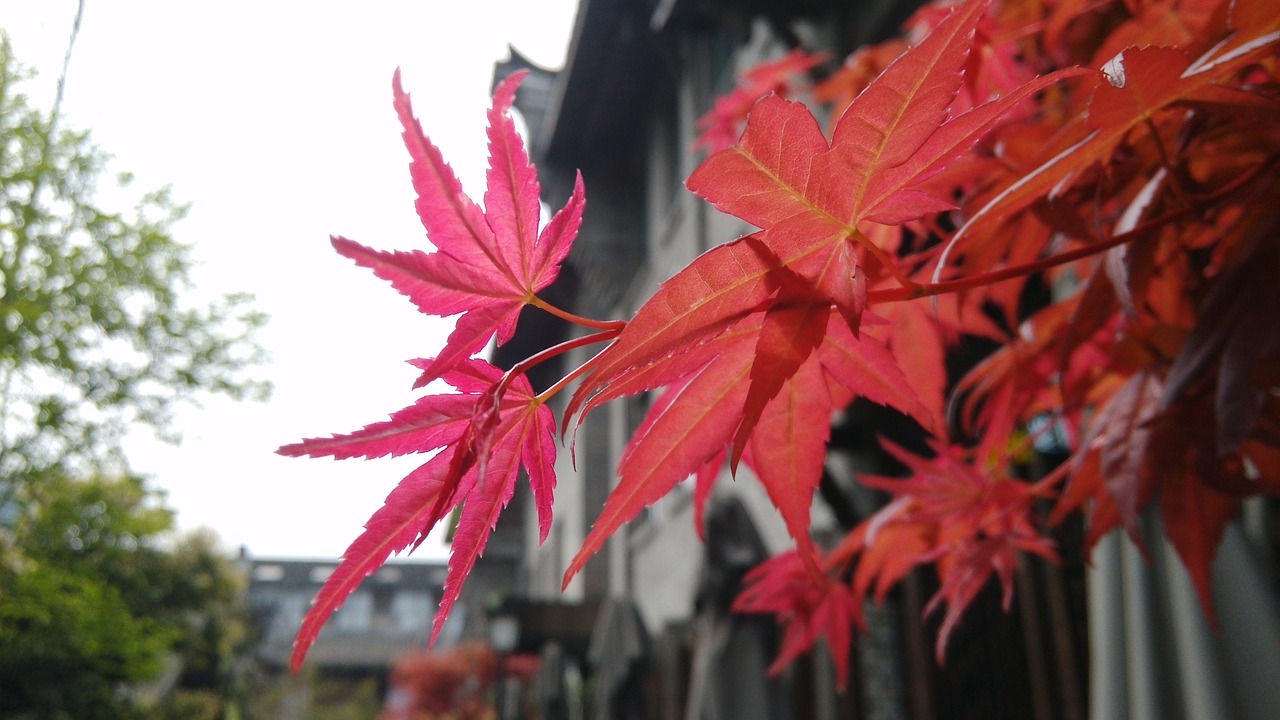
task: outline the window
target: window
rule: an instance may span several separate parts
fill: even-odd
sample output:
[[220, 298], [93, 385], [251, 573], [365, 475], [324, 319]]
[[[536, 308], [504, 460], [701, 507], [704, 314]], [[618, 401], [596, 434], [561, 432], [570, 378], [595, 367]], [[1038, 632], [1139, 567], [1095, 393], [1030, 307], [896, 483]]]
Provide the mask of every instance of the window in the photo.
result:
[[342, 632], [368, 632], [372, 626], [373, 610], [373, 597], [368, 591], [358, 590], [349, 597], [335, 614], [330, 622], [336, 630]]
[[253, 568], [252, 579], [256, 582], [278, 582], [284, 578], [285, 572], [283, 566], [276, 564], [262, 564]]
[[434, 618], [435, 598], [429, 592], [415, 591], [403, 591], [396, 594], [391, 602], [391, 613], [395, 620], [397, 628], [403, 633], [410, 633], [425, 632], [430, 626]]

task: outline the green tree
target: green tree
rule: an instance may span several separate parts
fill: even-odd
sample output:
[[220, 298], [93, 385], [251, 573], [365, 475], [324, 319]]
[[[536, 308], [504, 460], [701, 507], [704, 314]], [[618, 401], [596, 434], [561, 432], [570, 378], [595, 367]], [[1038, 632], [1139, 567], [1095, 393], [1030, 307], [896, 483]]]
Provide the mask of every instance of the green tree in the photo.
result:
[[[14, 60], [7, 36], [0, 39], [0, 480], [11, 494], [14, 484], [50, 471], [88, 474], [104, 466], [120, 472], [119, 441], [129, 427], [146, 424], [162, 435], [172, 435], [170, 421], [175, 404], [205, 390], [237, 397], [264, 396], [265, 386], [246, 377], [244, 371], [263, 357], [252, 337], [265, 318], [250, 307], [247, 295], [231, 294], [200, 308], [183, 301], [190, 287], [191, 247], [176, 240], [171, 230], [187, 209], [174, 201], [168, 188], [144, 194], [130, 212], [114, 212], [96, 200], [110, 158], [92, 143], [88, 133], [59, 127], [58, 112], [34, 109], [18, 86], [31, 75]], [[126, 187], [131, 178], [121, 174], [116, 181]]]
[[189, 535], [167, 544], [173, 517], [138, 477], [77, 479], [52, 476], [21, 486], [10, 506], [22, 509], [6, 521], [7, 540], [0, 565], [0, 693], [0, 717], [140, 718], [141, 707], [154, 706], [148, 717], [165, 717], [164, 708], [190, 705], [195, 698], [235, 699], [235, 661], [247, 648], [247, 610], [243, 602], [244, 579], [208, 534]]
[[[131, 210], [118, 213], [97, 198], [111, 159], [82, 132], [59, 126], [61, 85], [50, 110], [35, 108], [19, 88], [33, 75], [14, 59], [8, 39], [0, 32], [0, 717], [61, 718], [135, 718], [194, 717], [211, 708], [220, 716], [235, 683], [234, 661], [247, 639], [241, 576], [208, 536], [173, 539], [173, 515], [143, 480], [132, 474], [120, 448], [126, 431], [144, 425], [163, 437], [176, 437], [171, 417], [176, 405], [206, 391], [238, 398], [264, 397], [268, 387], [246, 374], [264, 355], [252, 336], [264, 321], [245, 295], [228, 295], [203, 306], [190, 303], [192, 248], [175, 239], [172, 228], [185, 212], [166, 189], [143, 194]], [[127, 190], [128, 175], [115, 178]]]
[[156, 720], [185, 720], [203, 717], [227, 718], [231, 707], [241, 707], [249, 700], [254, 684], [260, 682], [252, 655], [258, 638], [246, 600], [247, 575], [219, 549], [217, 538], [210, 530], [186, 533], [164, 557], [170, 569], [167, 573], [170, 611], [179, 610], [171, 618], [184, 629], [172, 650], [180, 660], [181, 671], [172, 690], [151, 716]]

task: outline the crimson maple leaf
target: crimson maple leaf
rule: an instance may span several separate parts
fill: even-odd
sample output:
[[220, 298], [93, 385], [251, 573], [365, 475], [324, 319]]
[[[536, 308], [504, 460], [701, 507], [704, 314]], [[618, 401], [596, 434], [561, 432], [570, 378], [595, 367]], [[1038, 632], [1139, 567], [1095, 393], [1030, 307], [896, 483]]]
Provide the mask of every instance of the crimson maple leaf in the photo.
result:
[[[746, 425], [743, 420], [750, 394], [751, 376], [760, 362], [757, 345], [767, 333], [770, 313], [752, 313], [695, 351], [656, 361], [635, 376], [668, 387], [637, 430], [619, 463], [619, 481], [565, 575], [566, 583], [615, 530], [691, 474], [700, 474], [698, 496], [704, 500], [710, 479], [704, 473], [709, 466], [718, 470], [726, 448], [739, 442], [744, 427], [749, 430], [741, 448], [808, 560], [817, 555], [808, 535], [809, 511], [822, 466], [829, 426], [825, 419], [858, 396], [903, 408], [925, 423], [929, 417], [882, 341], [868, 332], [858, 338], [838, 315], [829, 311], [816, 332], [824, 337], [820, 350], [809, 355]], [[774, 313], [814, 314], [814, 306], [802, 306]]]
[[[1025, 550], [1056, 561], [1053, 541], [1039, 534], [1032, 507], [1033, 499], [1046, 496], [1059, 477], [1052, 476], [1034, 485], [1011, 478], [1001, 470], [1008, 464], [1006, 458], [970, 460], [968, 452], [958, 447], [932, 443], [935, 457], [927, 459], [915, 456], [882, 439], [883, 446], [913, 473], [906, 480], [861, 476], [859, 482], [891, 493], [895, 500], [866, 522], [867, 532], [860, 538], [856, 532], [833, 554], [833, 558], [862, 553], [854, 579], [854, 594], [861, 598], [874, 579], [879, 597], [909, 569], [907, 563], [935, 562], [942, 585], [925, 609], [930, 613], [944, 602], [947, 607], [935, 646], [937, 661], [942, 662], [947, 642], [964, 611], [993, 574], [1002, 583], [1004, 608], [1009, 610], [1018, 553]], [[876, 533], [896, 533], [876, 539]]]
[[751, 570], [744, 579], [744, 589], [733, 602], [733, 612], [774, 614], [785, 627], [778, 655], [768, 669], [768, 674], [777, 675], [792, 661], [811, 648], [820, 636], [825, 639], [834, 663], [837, 688], [843, 692], [848, 674], [852, 628], [854, 624], [863, 625], [860, 601], [851, 591], [848, 585], [823, 573], [814, 573], [797, 552], [789, 551], [774, 557]]
[[[925, 611], [932, 612], [944, 602], [947, 607], [935, 646], [937, 659], [941, 663], [950, 636], [965, 609], [994, 574], [1002, 584], [1006, 611], [1011, 600], [1018, 553], [1026, 551], [1057, 560], [1052, 541], [1037, 533], [1031, 502], [1045, 493], [1056, 477], [1033, 485], [975, 467], [961, 448], [934, 443], [935, 458], [919, 458], [884, 440], [885, 448], [913, 472], [908, 480], [860, 476], [859, 481], [891, 493], [894, 500], [858, 526], [819, 565], [805, 561], [803, 552], [791, 551], [771, 559], [749, 572], [733, 607], [736, 612], [773, 613], [785, 627], [782, 645], [770, 671], [775, 673], [812, 646], [819, 637], [825, 637], [842, 679], [847, 668], [850, 627], [863, 622], [860, 607], [873, 587], [877, 603], [885, 597], [889, 589], [919, 564], [935, 563], [942, 584]], [[855, 566], [849, 583], [838, 579], [848, 574], [850, 566]]]
[[[859, 230], [863, 220], [900, 223], [951, 204], [949, 200], [915, 188], [994, 126], [1005, 111], [1059, 76], [1042, 77], [1009, 95], [946, 122], [947, 109], [956, 94], [972, 34], [988, 0], [972, 0], [951, 13], [930, 36], [896, 60], [846, 111], [828, 144], [812, 114], [803, 105], [768, 96], [755, 105], [739, 145], [711, 156], [688, 180], [688, 187], [723, 210], [763, 228], [760, 232], [709, 251], [664, 284], [599, 358], [571, 401], [566, 417], [610, 398], [668, 384], [681, 388], [677, 396], [652, 409], [653, 426], [666, 429], [638, 435], [620, 469], [622, 479], [566, 576], [566, 582], [609, 533], [688, 474], [699, 473], [728, 445], [732, 462], [745, 457], [755, 469], [810, 562], [814, 554], [808, 536], [808, 501], [820, 477], [828, 424], [816, 421], [860, 395], [900, 409], [929, 427], [935, 414], [921, 404], [881, 339], [863, 327], [866, 284], [862, 253], [872, 255], [889, 267], [894, 263]], [[715, 360], [705, 358], [707, 344], [729, 334], [739, 338]]]
[[341, 563], [320, 590], [296, 640], [292, 661], [295, 672], [325, 621], [362, 581], [392, 554], [417, 545], [448, 512], [461, 507], [441, 605], [434, 619], [433, 642], [500, 514], [512, 496], [520, 466], [528, 473], [538, 512], [542, 539], [550, 528], [555, 455], [553, 415], [523, 375], [502, 372], [487, 363], [469, 358], [496, 334], [500, 343], [510, 338], [521, 309], [528, 303], [551, 309], [534, 294], [554, 280], [580, 225], [584, 201], [580, 176], [568, 204], [540, 231], [539, 183], [508, 112], [524, 73], [515, 74], [497, 86], [489, 116], [490, 159], [483, 212], [467, 195], [436, 147], [423, 135], [396, 73], [393, 85], [396, 108], [412, 160], [411, 177], [418, 194], [417, 211], [437, 252], [380, 252], [335, 236], [334, 248], [386, 280], [428, 315], [461, 315], [443, 350], [436, 357], [413, 362], [424, 371], [415, 387], [441, 378], [461, 392], [426, 396], [384, 421], [347, 435], [310, 439], [278, 449], [282, 455], [345, 458], [439, 452], [401, 481], [344, 554]]
[[412, 159], [410, 176], [418, 196], [416, 207], [429, 239], [439, 252], [374, 250], [339, 236], [332, 239], [337, 251], [391, 283], [425, 314], [444, 317], [461, 314], [445, 347], [425, 369], [417, 385], [424, 385], [481, 349], [496, 334], [499, 345], [511, 338], [520, 310], [527, 304], [546, 305], [534, 294], [554, 281], [580, 226], [585, 200], [580, 174], [566, 206], [540, 231], [539, 181], [508, 111], [525, 72], [514, 73], [496, 88], [488, 115], [490, 159], [483, 210], [464, 194], [460, 183], [434, 144], [423, 134], [397, 72], [394, 79], [395, 107], [404, 130], [402, 134]]
[[714, 152], [731, 146], [736, 142], [752, 106], [761, 98], [770, 93], [787, 94], [793, 87], [792, 77], [804, 74], [824, 60], [826, 55], [819, 53], [810, 53], [797, 49], [776, 60], [759, 64], [744, 74], [733, 91], [717, 99], [712, 109], [697, 120], [696, 124], [702, 131], [694, 143], [694, 148], [706, 148]]
[[292, 665], [295, 673], [326, 620], [357, 587], [392, 554], [417, 546], [443, 517], [461, 505], [461, 513], [448, 566], [449, 574], [431, 638], [434, 643], [467, 575], [484, 547], [497, 518], [512, 496], [520, 466], [526, 469], [537, 506], [542, 540], [549, 530], [555, 477], [554, 417], [523, 376], [506, 378], [502, 371], [483, 361], [471, 359], [458, 363], [441, 378], [461, 392], [426, 396], [383, 421], [346, 435], [309, 439], [277, 450], [287, 456], [350, 458], [439, 452], [404, 478], [365, 525], [365, 530], [344, 552], [341, 563], [319, 591], [295, 641]]
[[[839, 603], [857, 608], [873, 587], [876, 601], [882, 600], [890, 588], [918, 564], [935, 563], [942, 584], [926, 609], [927, 613], [946, 603], [947, 607], [936, 643], [936, 656], [941, 663], [950, 636], [965, 609], [994, 574], [1002, 584], [1006, 609], [1012, 597], [1012, 577], [1019, 552], [1026, 551], [1056, 560], [1052, 541], [1038, 534], [1031, 501], [1046, 495], [1056, 476], [1034, 485], [1015, 480], [998, 471], [998, 463], [989, 468], [975, 465], [968, 450], [933, 442], [934, 458], [919, 458], [884, 440], [884, 447], [913, 473], [907, 479], [860, 476], [859, 482], [890, 492], [894, 500], [858, 526], [824, 559], [822, 576], [843, 575], [854, 564], [849, 599]], [[788, 613], [804, 618], [795, 608], [814, 606], [814, 590], [792, 582], [779, 586], [779, 567], [757, 571], [750, 579], [758, 584], [769, 578], [770, 592], [790, 593], [792, 597], [760, 602], [761, 587], [748, 587], [736, 606], [757, 612], [772, 611], [789, 621]], [[816, 631], [802, 636], [808, 643], [799, 649], [784, 647], [793, 656], [812, 644]], [[840, 632], [837, 625], [827, 635]], [[810, 585], [824, 585], [811, 579]]]

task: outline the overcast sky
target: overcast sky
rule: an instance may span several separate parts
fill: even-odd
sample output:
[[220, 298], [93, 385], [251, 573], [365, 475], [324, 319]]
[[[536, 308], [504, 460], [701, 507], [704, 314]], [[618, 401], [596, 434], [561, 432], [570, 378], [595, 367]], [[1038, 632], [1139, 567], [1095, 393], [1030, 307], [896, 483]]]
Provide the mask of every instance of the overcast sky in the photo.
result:
[[[414, 209], [405, 153], [391, 104], [390, 77], [399, 65], [423, 126], [476, 199], [483, 193], [485, 111], [493, 63], [505, 57], [509, 42], [540, 65], [561, 66], [576, 0], [505, 0], [373, 2], [184, 2], [89, 0], [68, 76], [63, 108], [66, 126], [91, 130], [96, 143], [116, 157], [114, 169], [135, 172], [139, 192], [172, 182], [176, 197], [193, 205], [175, 235], [197, 248], [199, 293], [251, 292], [272, 321], [260, 337], [273, 359], [260, 373], [276, 386], [270, 402], [238, 405], [215, 397], [181, 412], [177, 424], [185, 439], [179, 448], [159, 444], [147, 432], [131, 437], [127, 451], [134, 468], [152, 476], [185, 529], [211, 526], [230, 550], [245, 545], [254, 556], [338, 556], [396, 482], [416, 464], [414, 459], [339, 462], [277, 457], [274, 448], [300, 438], [354, 430], [412, 402], [415, 371], [401, 361], [436, 353], [449, 326], [421, 315], [386, 284], [332, 252], [327, 237], [336, 233], [384, 250], [428, 247]], [[77, 4], [72, 0], [0, 0], [0, 25], [9, 35], [18, 59], [42, 73], [27, 92], [45, 107], [53, 92]], [[444, 545], [429, 539], [413, 557], [443, 557]]]

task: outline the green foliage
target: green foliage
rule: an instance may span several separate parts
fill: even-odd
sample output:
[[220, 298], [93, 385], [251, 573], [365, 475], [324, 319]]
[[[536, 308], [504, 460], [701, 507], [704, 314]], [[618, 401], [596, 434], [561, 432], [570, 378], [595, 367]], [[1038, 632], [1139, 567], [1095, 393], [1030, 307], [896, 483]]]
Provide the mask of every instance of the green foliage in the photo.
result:
[[[108, 463], [120, 468], [118, 442], [128, 427], [141, 424], [172, 436], [168, 423], [176, 403], [204, 390], [239, 398], [264, 396], [266, 386], [245, 377], [243, 371], [263, 357], [251, 336], [266, 318], [249, 307], [250, 296], [233, 294], [196, 308], [182, 300], [191, 287], [192, 248], [175, 240], [171, 230], [187, 209], [174, 201], [168, 188], [144, 194], [129, 212], [114, 212], [96, 199], [110, 157], [90, 142], [89, 133], [60, 128], [56, 114], [31, 107], [19, 85], [31, 76], [14, 60], [7, 37], [0, 40], [0, 367], [0, 478], [11, 483], [51, 470], [87, 473]], [[116, 183], [126, 188], [131, 178], [121, 174]]]
[[[224, 716], [238, 681], [236, 666], [249, 641], [241, 575], [206, 534], [173, 539], [173, 518], [160, 497], [129, 471], [119, 445], [127, 429], [146, 425], [163, 437], [175, 437], [170, 423], [175, 405], [206, 391], [238, 398], [263, 397], [268, 388], [244, 373], [264, 355], [252, 337], [265, 318], [250, 308], [247, 295], [228, 295], [201, 307], [190, 304], [192, 249], [172, 237], [173, 226], [186, 212], [165, 189], [143, 194], [131, 210], [117, 213], [97, 198], [110, 158], [91, 142], [88, 133], [59, 127], [58, 112], [33, 108], [19, 86], [32, 75], [14, 60], [7, 38], [0, 34], [0, 718], [187, 718]], [[125, 191], [131, 178], [121, 175], [116, 182]]]
[[269, 678], [260, 678], [258, 691], [245, 700], [243, 716], [247, 720], [262, 720], [291, 717], [304, 717], [310, 720], [366, 720], [380, 716], [383, 704], [377, 681], [371, 678], [346, 677], [339, 675], [322, 675], [309, 665], [297, 674], [287, 673]]
[[127, 717], [116, 698], [122, 684], [143, 680], [159, 672], [161, 656], [168, 639], [152, 621], [132, 614], [120, 592], [95, 578], [45, 562], [29, 559], [18, 567], [0, 566], [0, 582], [6, 589], [0, 597], [0, 716], [99, 718]]
[[223, 699], [216, 693], [205, 690], [178, 691], [159, 705], [154, 715], [157, 719], [162, 718], [166, 720], [220, 720], [223, 716]]
[[5, 524], [0, 565], [0, 639], [0, 716], [31, 714], [38, 717], [131, 718], [138, 700], [150, 700], [145, 689], [167, 667], [181, 669], [174, 682], [180, 690], [227, 692], [236, 682], [230, 671], [249, 638], [242, 596], [244, 579], [207, 535], [188, 535], [169, 548], [162, 543], [172, 528], [172, 517], [138, 478], [75, 480], [55, 477], [22, 486], [12, 506], [22, 508]]

